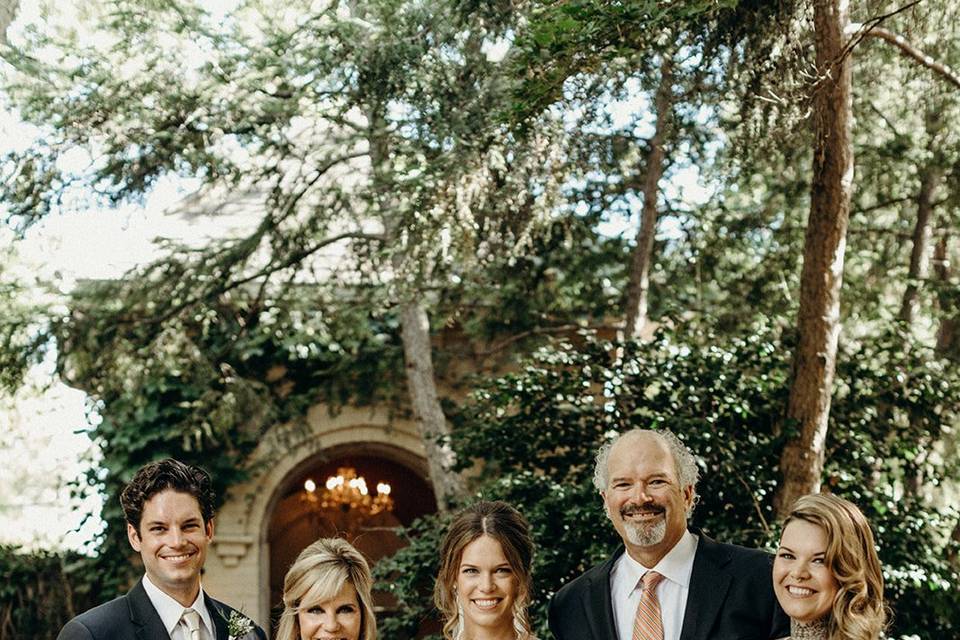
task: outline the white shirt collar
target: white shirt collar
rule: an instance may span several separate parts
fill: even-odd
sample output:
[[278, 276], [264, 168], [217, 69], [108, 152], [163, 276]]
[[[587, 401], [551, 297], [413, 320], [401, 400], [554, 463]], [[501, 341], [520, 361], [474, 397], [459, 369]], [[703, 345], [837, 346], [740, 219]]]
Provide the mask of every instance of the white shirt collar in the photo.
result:
[[624, 571], [631, 584], [638, 584], [643, 575], [651, 570], [661, 574], [664, 578], [688, 589], [698, 542], [698, 537], [687, 529], [681, 538], [655, 566], [649, 568], [645, 567], [630, 556], [626, 550], [617, 571]]
[[624, 552], [615, 562], [610, 579], [612, 603], [618, 639], [625, 640], [631, 638], [638, 604], [642, 593], [641, 577], [649, 570], [657, 571], [665, 577], [656, 588], [661, 608], [661, 615], [665, 640], [679, 640], [688, 600], [692, 571], [699, 539], [697, 535], [686, 531], [682, 537], [654, 567], [645, 567]]
[[[179, 623], [183, 613], [186, 608], [154, 584], [145, 573], [143, 577], [143, 584], [147, 595], [160, 617], [169, 635]], [[205, 602], [204, 592], [201, 585], [196, 599], [189, 608], [193, 608], [200, 616], [202, 623], [206, 630], [206, 637], [215, 637], [212, 621]]]

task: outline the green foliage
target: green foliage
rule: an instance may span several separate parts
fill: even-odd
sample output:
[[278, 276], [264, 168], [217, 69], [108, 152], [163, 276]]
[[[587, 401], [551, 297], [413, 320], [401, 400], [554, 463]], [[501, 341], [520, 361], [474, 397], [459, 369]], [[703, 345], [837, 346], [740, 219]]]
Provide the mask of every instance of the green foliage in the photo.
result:
[[518, 338], [557, 331], [571, 332], [581, 325], [608, 322], [611, 308], [619, 306], [625, 277], [628, 246], [619, 239], [605, 237], [596, 230], [596, 215], [566, 217], [544, 228], [523, 251], [507, 257], [491, 256], [483, 262], [482, 268], [456, 270], [454, 283], [445, 288], [437, 308], [439, 313], [455, 320], [469, 337], [483, 341], [501, 341], [513, 351], [517, 350]]
[[148, 321], [116, 323], [116, 317], [140, 317], [135, 307], [157, 294], [148, 278], [134, 278], [90, 285], [73, 296], [73, 315], [58, 327], [61, 344], [70, 346], [62, 364], [74, 383], [95, 393], [103, 419], [90, 434], [102, 451], [102, 462], [90, 471], [77, 492], [96, 491], [105, 494], [102, 517], [108, 525], [97, 556], [98, 570], [104, 577], [104, 598], [124, 590], [137, 570], [132, 567], [119, 494], [138, 468], [149, 461], [170, 456], [205, 467], [212, 475], [218, 497], [225, 499], [227, 491], [250, 476], [249, 457], [265, 431], [276, 423], [302, 421], [309, 407], [324, 402], [333, 411], [347, 403], [395, 402], [402, 387], [401, 352], [396, 321], [389, 315], [370, 316], [368, 305], [353, 306], [345, 291], [333, 292], [328, 299], [323, 288], [291, 288], [275, 291], [241, 289], [220, 297], [215, 308], [201, 308], [164, 327]]
[[432, 605], [433, 578], [439, 570], [439, 559], [436, 551], [439, 547], [443, 533], [450, 518], [439, 515], [430, 515], [417, 520], [403, 531], [406, 539], [412, 543], [401, 552], [379, 562], [373, 569], [377, 589], [386, 591], [395, 596], [399, 613], [378, 620], [378, 636], [385, 638], [414, 638], [423, 625], [437, 618], [435, 609]]
[[[54, 296], [49, 292], [49, 288], [36, 273], [29, 273], [30, 269], [21, 263], [13, 245], [8, 245], [0, 249], [0, 307], [4, 310], [0, 318], [0, 390], [13, 391], [23, 384], [25, 375], [31, 366], [42, 361], [52, 345], [44, 325], [44, 317], [54, 307]], [[0, 242], [11, 240], [8, 233], [1, 233]]]
[[56, 637], [60, 629], [71, 617], [97, 603], [96, 598], [98, 577], [87, 558], [72, 553], [30, 552], [8, 545], [0, 545], [0, 640], [13, 640]]
[[[586, 335], [575, 343], [559, 343], [539, 351], [516, 372], [482, 383], [459, 415], [453, 442], [461, 460], [484, 460], [477, 482], [478, 495], [512, 501], [530, 520], [538, 545], [532, 617], [546, 636], [546, 603], [557, 588], [611, 553], [619, 541], [606, 520], [592, 481], [594, 451], [610, 434], [635, 427], [673, 429], [698, 456], [702, 472], [693, 524], [717, 539], [758, 547], [774, 545], [779, 532], [774, 518], [773, 495], [779, 479], [779, 452], [792, 430], [781, 428], [788, 390], [790, 341], [775, 327], [760, 322], [742, 337], [729, 338], [689, 327], [661, 331], [652, 343], [608, 343]], [[957, 373], [929, 354], [905, 349], [893, 337], [852, 346], [843, 353], [829, 431], [825, 487], [860, 504], [877, 531], [891, 605], [896, 613], [892, 636], [942, 637], [957, 632], [957, 568], [945, 560], [952, 549], [943, 540], [957, 521], [956, 511], [940, 512], [936, 496], [908, 490], [919, 471], [928, 487], [956, 475], [956, 459], [934, 455], [936, 444], [957, 420]], [[412, 529], [413, 545], [397, 554], [383, 577], [403, 567], [404, 581], [384, 584], [404, 602], [425, 601], [436, 562], [428, 562], [443, 522], [429, 522]], [[404, 615], [390, 629], [411, 629], [416, 625]], [[431, 613], [421, 605], [410, 612], [416, 621]], [[890, 407], [882, 416], [877, 407]]]
[[888, 595], [894, 611], [893, 636], [946, 637], [960, 632], [960, 593], [955, 589], [960, 580], [960, 568], [954, 560], [960, 547], [948, 537], [960, 523], [960, 512], [949, 498], [952, 488], [944, 485], [956, 480], [960, 461], [952, 450], [951, 433], [957, 423], [960, 400], [956, 366], [896, 326], [874, 339], [848, 348], [838, 375], [840, 381], [831, 412], [826, 487], [860, 505], [876, 530]]
[[[658, 264], [652, 269], [653, 315], [676, 325], [649, 344], [608, 344], [585, 335], [543, 350], [509, 376], [485, 381], [458, 417], [454, 445], [465, 465], [484, 461], [478, 491], [517, 503], [531, 521], [539, 544], [534, 618], [543, 626], [545, 603], [555, 588], [609, 553], [616, 541], [590, 483], [593, 450], [610, 432], [638, 426], [672, 428], [702, 457], [703, 479], [695, 522], [717, 538], [762, 546], [776, 538], [771, 505], [782, 444], [792, 433], [783, 423], [796, 298], [810, 165], [802, 115], [811, 84], [805, 70], [812, 40], [799, 2], [696, 0], [680, 2], [355, 2], [346, 15], [268, 0], [245, 1], [220, 22], [197, 2], [112, 1], [89, 8], [104, 48], [63, 33], [30, 33], [26, 49], [8, 56], [22, 73], [6, 86], [24, 117], [43, 129], [34, 147], [5, 159], [2, 194], [10, 221], [23, 229], [51, 212], [141, 199], [165, 175], [199, 177], [213, 201], [243, 191], [264, 216], [242, 235], [198, 249], [170, 246], [170, 256], [115, 283], [92, 283], [72, 300], [70, 316], [55, 321], [63, 375], [95, 396], [105, 420], [93, 430], [105, 458], [77, 490], [105, 492], [108, 528], [93, 564], [101, 599], [125, 588], [134, 574], [116, 494], [143, 462], [170, 454], [212, 470], [221, 494], [248, 476], [247, 456], [271, 423], [299, 420], [315, 403], [380, 402], [396, 408], [403, 373], [393, 304], [414, 297], [436, 306], [437, 326], [456, 326], [504, 351], [525, 337], [612, 322], [624, 278], [627, 244], [598, 236], [597, 223], [635, 212], [645, 149], [646, 107], [635, 107], [623, 128], [614, 131], [608, 103], [653, 91], [658, 57], [678, 50], [676, 124], [668, 179], [690, 163], [720, 196], [691, 211], [664, 189]], [[926, 168], [944, 172], [937, 224], [945, 234], [956, 225], [956, 99], [886, 49], [873, 45], [854, 54], [870, 83], [856, 89], [858, 179], [841, 310], [847, 323], [827, 444], [826, 485], [861, 504], [877, 527], [896, 615], [895, 634], [956, 634], [957, 577], [945, 539], [958, 515], [937, 509], [939, 486], [957, 477], [950, 431], [957, 423], [958, 373], [912, 337], [886, 328], [902, 290], [913, 201]], [[384, 622], [385, 637], [407, 638], [432, 615], [428, 602], [442, 520], [427, 520], [410, 530], [414, 544], [381, 569], [403, 612]], [[15, 385], [29, 357], [42, 357], [48, 334], [23, 305], [18, 283], [0, 289], [8, 313], [0, 327], [0, 383]], [[901, 17], [898, 30], [922, 34], [956, 65], [955, 19]], [[926, 320], [950, 318], [958, 308], [956, 276], [928, 283], [940, 296], [925, 298]], [[337, 241], [348, 264], [326, 280], [322, 250]], [[483, 47], [501, 36], [513, 44], [503, 65], [488, 60]], [[881, 2], [856, 6], [862, 20], [882, 10]], [[61, 158], [79, 153], [91, 161], [84, 169]]]
[[779, 37], [780, 25], [789, 23], [797, 3], [791, 1], [689, 0], [668, 3], [645, 0], [612, 3], [595, 0], [578, 0], [564, 3], [532, 3], [529, 12], [513, 14], [513, 24], [502, 14], [499, 23], [506, 22], [516, 33], [512, 66], [523, 80], [514, 89], [511, 118], [524, 123], [561, 99], [573, 86], [589, 85], [592, 77], [608, 78], [611, 70], [641, 71], [650, 65], [654, 52], [662, 52], [678, 39], [690, 50], [703, 52], [699, 65], [705, 68], [724, 62], [741, 73], [738, 83], [741, 89], [769, 68], [769, 54], [773, 46], [770, 36]]

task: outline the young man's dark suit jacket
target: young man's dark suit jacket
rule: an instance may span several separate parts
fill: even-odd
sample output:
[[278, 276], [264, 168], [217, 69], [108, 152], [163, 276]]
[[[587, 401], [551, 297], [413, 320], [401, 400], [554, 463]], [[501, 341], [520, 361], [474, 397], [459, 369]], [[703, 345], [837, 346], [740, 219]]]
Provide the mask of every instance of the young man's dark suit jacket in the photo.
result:
[[[57, 640], [169, 640], [169, 636], [159, 615], [148, 597], [141, 580], [125, 595], [94, 608], [74, 618], [65, 625], [59, 634]], [[205, 601], [216, 632], [216, 640], [228, 640], [227, 621], [233, 609], [205, 594]], [[264, 632], [257, 626], [254, 633], [259, 640], [266, 640]]]
[[[777, 603], [772, 588], [771, 557], [762, 551], [716, 542], [698, 532], [699, 538], [680, 638], [684, 640], [765, 640], [790, 636], [789, 620]], [[618, 640], [611, 598], [610, 575], [616, 559], [625, 551], [622, 546], [612, 558], [589, 570], [560, 589], [549, 603], [549, 626], [556, 640]]]

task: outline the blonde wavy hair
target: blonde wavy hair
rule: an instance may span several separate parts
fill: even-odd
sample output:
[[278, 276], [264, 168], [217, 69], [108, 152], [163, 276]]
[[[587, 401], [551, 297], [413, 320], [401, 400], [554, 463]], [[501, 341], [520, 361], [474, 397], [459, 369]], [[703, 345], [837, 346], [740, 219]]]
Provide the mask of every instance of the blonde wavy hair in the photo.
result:
[[491, 537], [499, 543], [510, 567], [518, 582], [518, 591], [513, 608], [513, 621], [518, 640], [526, 640], [534, 638], [527, 610], [532, 592], [532, 577], [531, 573], [533, 546], [528, 523], [514, 507], [502, 501], [480, 501], [459, 512], [447, 530], [440, 547], [440, 567], [434, 589], [434, 603], [444, 618], [443, 635], [446, 640], [457, 640], [462, 627], [456, 593], [456, 584], [463, 552], [467, 545], [484, 535]]
[[833, 604], [828, 626], [828, 640], [875, 640], [880, 637], [886, 626], [888, 611], [883, 595], [884, 583], [873, 534], [866, 518], [857, 506], [846, 500], [830, 494], [815, 494], [799, 497], [783, 524], [785, 528], [792, 520], [801, 520], [819, 526], [824, 530], [828, 542], [824, 562], [838, 583], [838, 592]]
[[361, 617], [361, 631], [360, 640], [377, 640], [376, 622], [371, 594], [372, 580], [368, 562], [348, 541], [337, 538], [320, 538], [301, 552], [286, 574], [284, 581], [283, 596], [284, 607], [275, 640], [300, 640], [298, 610], [311, 608], [318, 603], [336, 596], [347, 582], [351, 584], [357, 592]]

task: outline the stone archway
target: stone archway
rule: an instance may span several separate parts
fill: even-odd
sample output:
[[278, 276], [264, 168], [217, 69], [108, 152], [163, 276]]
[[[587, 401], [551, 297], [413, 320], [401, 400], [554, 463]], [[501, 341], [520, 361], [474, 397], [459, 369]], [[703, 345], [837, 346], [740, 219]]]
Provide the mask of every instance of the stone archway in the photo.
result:
[[[421, 460], [413, 460], [402, 450], [385, 444], [360, 442], [344, 445], [320, 452], [291, 471], [277, 489], [272, 511], [267, 522], [266, 540], [269, 551], [269, 600], [274, 624], [281, 606], [283, 580], [287, 570], [301, 550], [320, 537], [343, 537], [359, 549], [372, 564], [400, 549], [404, 545], [393, 529], [399, 525], [408, 525], [416, 518], [436, 511], [436, 502], [430, 486], [425, 479]], [[309, 481], [320, 487], [343, 468], [354, 470], [371, 488], [382, 482], [391, 485], [392, 510], [366, 516], [344, 506], [339, 508], [322, 508], [305, 487]], [[389, 610], [393, 603], [387, 594], [374, 594], [377, 610]]]
[[[282, 501], [303, 485], [303, 475], [329, 461], [354, 455], [385, 459], [426, 482], [427, 468], [424, 449], [415, 425], [411, 421], [400, 419], [391, 411], [376, 407], [346, 407], [333, 415], [323, 404], [311, 408], [303, 422], [278, 425], [265, 435], [248, 463], [255, 474], [248, 482], [231, 488], [226, 501], [217, 514], [214, 540], [206, 561], [203, 586], [211, 595], [240, 609], [265, 629], [270, 629], [271, 583], [271, 522]], [[436, 504], [431, 492], [428, 503]]]

